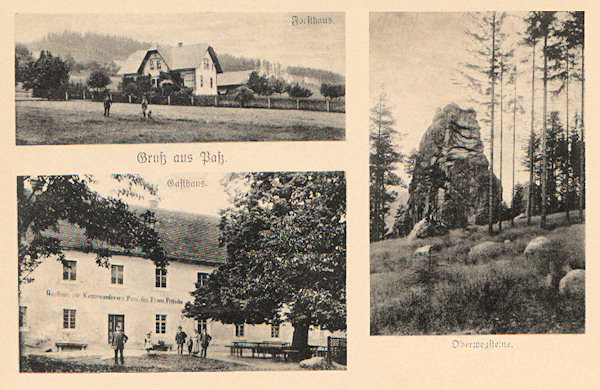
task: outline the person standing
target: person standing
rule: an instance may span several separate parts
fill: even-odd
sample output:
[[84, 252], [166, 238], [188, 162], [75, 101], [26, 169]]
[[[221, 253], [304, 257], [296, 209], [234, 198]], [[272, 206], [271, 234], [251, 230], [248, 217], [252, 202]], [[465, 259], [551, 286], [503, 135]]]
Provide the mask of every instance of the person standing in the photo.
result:
[[128, 338], [124, 333], [121, 326], [117, 326], [116, 331], [113, 335], [112, 345], [114, 350], [115, 355], [114, 360], [115, 358], [115, 365], [119, 364], [118, 363], [118, 355], [120, 354], [121, 365], [124, 365], [124, 357], [123, 352], [125, 343], [127, 342]]
[[183, 350], [187, 334], [183, 331], [181, 326], [178, 326], [178, 331], [175, 336], [175, 340], [177, 344], [177, 350], [179, 354], [183, 354]]
[[150, 352], [153, 348], [152, 332], [148, 332], [146, 337], [144, 341], [145, 350], [148, 352]]
[[148, 107], [148, 101], [145, 96], [142, 99], [141, 105], [143, 117], [146, 118], [146, 111]]
[[208, 334], [206, 329], [202, 329], [201, 342], [202, 349], [201, 353], [201, 357], [206, 358], [207, 354], [207, 350], [211, 339], [213, 338]]
[[192, 348], [192, 353], [193, 355], [197, 355], [200, 351], [201, 345], [201, 335], [198, 331], [196, 328], [191, 339], [193, 343]]
[[107, 94], [104, 99], [104, 117], [109, 117], [110, 109], [112, 102], [112, 98], [111, 100], [110, 94]]

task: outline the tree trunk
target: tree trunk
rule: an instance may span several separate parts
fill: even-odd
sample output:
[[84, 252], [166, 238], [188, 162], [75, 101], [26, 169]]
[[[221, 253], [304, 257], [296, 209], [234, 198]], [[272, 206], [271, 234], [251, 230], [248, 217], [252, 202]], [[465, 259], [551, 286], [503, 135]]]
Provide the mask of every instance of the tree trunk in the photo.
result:
[[311, 357], [311, 353], [308, 344], [308, 340], [309, 324], [305, 323], [297, 323], [292, 325], [294, 329], [292, 343], [291, 348], [299, 351], [298, 358], [300, 360], [307, 359]]
[[514, 90], [513, 113], [513, 131], [512, 154], [512, 175], [511, 198], [511, 209], [512, 207], [511, 216], [511, 226], [513, 227], [515, 226], [514, 219], [514, 210], [515, 188], [515, 156], [516, 134], [516, 121], [517, 99], [517, 69], [515, 65], [514, 80]]
[[582, 55], [581, 76], [582, 81], [581, 90], [581, 136], [580, 159], [580, 171], [579, 180], [580, 188], [579, 211], [580, 221], [584, 222], [583, 221], [583, 214], [585, 191], [585, 183], [584, 174], [585, 166], [584, 159], [585, 161], [584, 132], [584, 85], [585, 81], [584, 74], [584, 39], [582, 42]]
[[567, 48], [566, 53], [566, 140], [566, 185], [565, 192], [566, 194], [564, 200], [565, 204], [566, 214], [567, 221], [570, 221], [569, 211], [570, 209], [570, 204], [569, 200], [570, 196], [570, 162], [569, 139], [569, 53]]
[[532, 45], [532, 78], [531, 101], [531, 119], [530, 142], [530, 148], [529, 155], [530, 153], [529, 182], [528, 200], [527, 209], [527, 225], [531, 224], [531, 218], [533, 209], [532, 205], [534, 197], [533, 198], [534, 180], [534, 142], [535, 137], [534, 130], [534, 116], [535, 108], [534, 110], [535, 82], [535, 41]]
[[496, 59], [495, 54], [496, 54], [495, 41], [496, 15], [495, 11], [493, 12], [492, 33], [492, 54], [491, 77], [491, 131], [490, 136], [491, 140], [490, 155], [489, 187], [489, 205], [488, 228], [489, 234], [493, 234], [493, 213], [494, 203], [493, 178], [494, 174], [493, 169], [494, 143], [494, 128], [495, 90], [495, 63]]
[[499, 184], [498, 193], [499, 197], [498, 201], [499, 205], [498, 224], [498, 231], [501, 232], [502, 230], [502, 211], [503, 189], [503, 148], [503, 81], [504, 63], [501, 57], [500, 64], [500, 80], [499, 78], [500, 86], [500, 144], [499, 167]]
[[546, 211], [547, 183], [547, 145], [547, 91], [548, 72], [547, 61], [547, 46], [548, 34], [545, 32], [544, 39], [544, 45], [543, 52], [544, 62], [543, 71], [544, 69], [543, 78], [543, 123], [542, 146], [542, 173], [541, 184], [542, 188], [541, 209], [540, 227], [545, 230], [546, 226], [546, 217], [547, 209]]

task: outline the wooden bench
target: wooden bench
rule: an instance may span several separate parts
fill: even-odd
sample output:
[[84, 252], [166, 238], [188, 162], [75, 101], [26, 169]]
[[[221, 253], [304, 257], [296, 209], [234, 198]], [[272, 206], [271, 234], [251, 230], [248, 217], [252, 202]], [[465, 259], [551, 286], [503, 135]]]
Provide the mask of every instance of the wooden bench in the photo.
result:
[[82, 350], [86, 349], [88, 344], [87, 343], [75, 342], [56, 342], [55, 344], [58, 351], [61, 351], [67, 349], [77, 349]]

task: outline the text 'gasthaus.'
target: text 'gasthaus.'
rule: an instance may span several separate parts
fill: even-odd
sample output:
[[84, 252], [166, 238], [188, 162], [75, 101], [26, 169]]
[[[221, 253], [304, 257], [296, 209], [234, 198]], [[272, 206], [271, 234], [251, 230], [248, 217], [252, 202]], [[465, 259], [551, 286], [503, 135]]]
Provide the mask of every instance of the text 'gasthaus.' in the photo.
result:
[[198, 161], [204, 165], [224, 165], [227, 161], [224, 155], [221, 151], [214, 152], [208, 151], [203, 151], [197, 154], [191, 153], [186, 153], [169, 155], [161, 151], [157, 153], [138, 152], [136, 158], [137, 162], [141, 164], [166, 165], [169, 161], [173, 163], [191, 163]]

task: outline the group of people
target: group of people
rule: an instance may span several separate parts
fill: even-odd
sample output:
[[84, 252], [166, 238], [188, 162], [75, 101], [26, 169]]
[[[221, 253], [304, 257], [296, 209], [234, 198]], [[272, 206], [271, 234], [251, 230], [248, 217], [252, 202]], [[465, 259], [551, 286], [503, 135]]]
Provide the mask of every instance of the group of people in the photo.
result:
[[[104, 112], [103, 116], [105, 117], [109, 117], [110, 115], [110, 108], [113, 102], [111, 97], [110, 94], [107, 94], [104, 99], [103, 103], [104, 107]], [[146, 97], [143, 97], [141, 102], [142, 114], [144, 118], [149, 117], [147, 118], [152, 118], [152, 112], [151, 110], [147, 112], [146, 112], [148, 108], [148, 101]]]
[[175, 338], [177, 345], [177, 350], [179, 354], [183, 354], [184, 348], [187, 344], [188, 354], [196, 355], [200, 352], [200, 357], [206, 357], [208, 347], [212, 338], [207, 332], [205, 328], [203, 328], [200, 334], [197, 329], [194, 330], [194, 334], [188, 338], [187, 334], [183, 331], [181, 326], [179, 326]]

